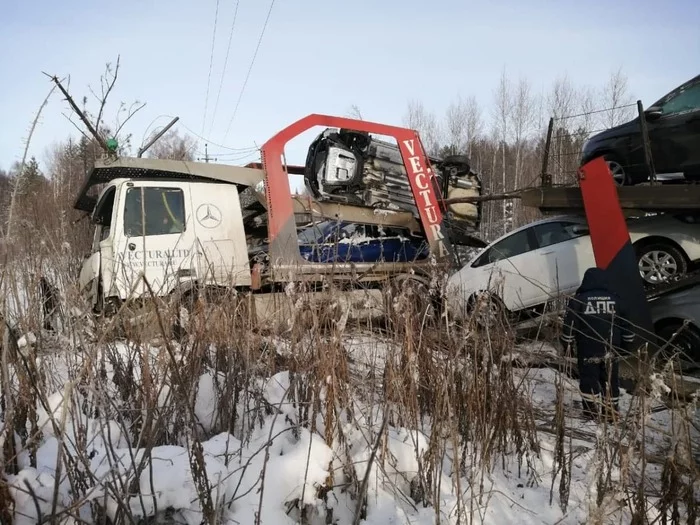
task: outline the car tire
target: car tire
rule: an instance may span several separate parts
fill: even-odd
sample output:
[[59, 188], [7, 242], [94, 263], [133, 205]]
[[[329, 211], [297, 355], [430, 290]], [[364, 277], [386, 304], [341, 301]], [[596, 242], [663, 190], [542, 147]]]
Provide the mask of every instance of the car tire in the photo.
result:
[[623, 166], [621, 162], [613, 155], [609, 154], [605, 154], [603, 157], [606, 162], [615, 182], [616, 186], [630, 185], [631, 181], [629, 175], [627, 171]]
[[663, 283], [670, 279], [684, 275], [687, 271], [688, 265], [686, 258], [682, 252], [675, 246], [667, 243], [659, 242], [651, 243], [636, 247], [636, 256], [638, 269], [645, 285], [654, 285]]
[[[700, 368], [700, 330], [691, 324], [684, 327], [682, 321], [673, 321], [660, 327], [656, 332], [662, 346], [667, 342], [672, 340], [671, 344], [662, 350], [662, 357], [670, 357], [676, 355], [679, 362], [680, 368], [683, 374], [693, 372], [697, 372]], [[666, 363], [661, 363], [662, 367]]]
[[411, 276], [400, 275], [390, 281], [388, 286], [384, 291], [384, 298], [386, 311], [395, 314], [409, 314], [421, 322], [432, 319], [435, 313], [434, 297], [426, 283]]
[[510, 319], [509, 313], [503, 301], [496, 295], [492, 293], [484, 291], [472, 295], [468, 302], [468, 315], [473, 318], [477, 326], [482, 327], [490, 326], [495, 327], [508, 327]]

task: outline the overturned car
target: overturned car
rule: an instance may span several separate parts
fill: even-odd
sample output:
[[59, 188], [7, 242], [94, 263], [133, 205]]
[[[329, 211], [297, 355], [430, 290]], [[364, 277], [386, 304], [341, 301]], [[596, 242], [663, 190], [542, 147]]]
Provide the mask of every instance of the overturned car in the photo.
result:
[[[390, 210], [399, 210], [417, 213], [415, 202], [401, 154], [397, 145], [372, 137], [367, 133], [329, 127], [316, 137], [309, 147], [303, 175], [307, 189], [317, 201], [333, 201]], [[478, 174], [472, 171], [468, 158], [463, 155], [453, 155], [440, 159], [433, 157], [429, 159], [443, 199], [474, 197], [481, 195], [481, 182]], [[478, 229], [481, 219], [481, 203], [473, 202], [447, 205], [447, 216], [453, 235], [472, 233]]]

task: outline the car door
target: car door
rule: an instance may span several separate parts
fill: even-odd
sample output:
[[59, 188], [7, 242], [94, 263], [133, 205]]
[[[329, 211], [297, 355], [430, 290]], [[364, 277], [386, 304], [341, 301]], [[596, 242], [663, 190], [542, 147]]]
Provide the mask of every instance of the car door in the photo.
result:
[[538, 247], [535, 251], [541, 258], [539, 264], [543, 270], [542, 277], [546, 284], [550, 297], [554, 298], [574, 292], [581, 283], [586, 269], [595, 265], [595, 260], [589, 233], [585, 223], [573, 220], [558, 220], [534, 225], [534, 231]]
[[670, 173], [683, 172], [690, 175], [700, 176], [700, 80], [695, 80], [682, 86], [665, 97], [650, 108], [654, 110], [658, 109], [660, 113], [648, 111], [647, 115], [649, 136], [655, 169], [657, 173]]
[[499, 296], [509, 310], [515, 311], [531, 307], [540, 303], [547, 294], [542, 285], [543, 278], [536, 249], [537, 247], [532, 226], [517, 231], [495, 243], [487, 250], [471, 265], [471, 269], [478, 269], [478, 273], [472, 273], [474, 279], [481, 284], [480, 288], [487, 289]]

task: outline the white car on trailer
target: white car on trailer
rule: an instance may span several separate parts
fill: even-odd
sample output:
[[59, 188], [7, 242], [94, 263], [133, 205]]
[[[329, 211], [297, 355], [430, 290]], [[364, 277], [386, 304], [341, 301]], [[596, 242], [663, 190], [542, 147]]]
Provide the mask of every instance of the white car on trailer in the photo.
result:
[[[544, 219], [521, 227], [499, 238], [480, 251], [474, 259], [449, 278], [447, 299], [448, 307], [457, 316], [467, 315], [474, 303], [475, 299], [485, 292], [491, 297], [495, 297], [508, 312], [519, 312], [541, 306], [552, 300], [575, 292], [582, 280], [586, 269], [595, 265], [595, 259], [585, 217], [576, 216], [558, 216]], [[646, 284], [656, 284], [687, 272], [692, 263], [700, 260], [700, 216], [691, 214], [664, 214], [628, 220], [628, 229], [636, 254], [640, 274]]]

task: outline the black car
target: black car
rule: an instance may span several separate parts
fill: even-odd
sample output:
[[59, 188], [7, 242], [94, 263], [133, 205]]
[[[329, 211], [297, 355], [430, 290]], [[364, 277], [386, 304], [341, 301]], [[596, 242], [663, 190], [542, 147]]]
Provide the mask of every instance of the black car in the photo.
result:
[[[645, 113], [653, 162], [660, 181], [681, 174], [687, 180], [700, 180], [700, 74], [672, 91], [646, 109]], [[648, 181], [649, 173], [645, 162], [640, 129], [639, 116], [633, 120], [602, 132], [590, 138], [583, 147], [581, 164], [585, 164], [594, 158], [604, 156], [617, 185], [632, 185]]]

